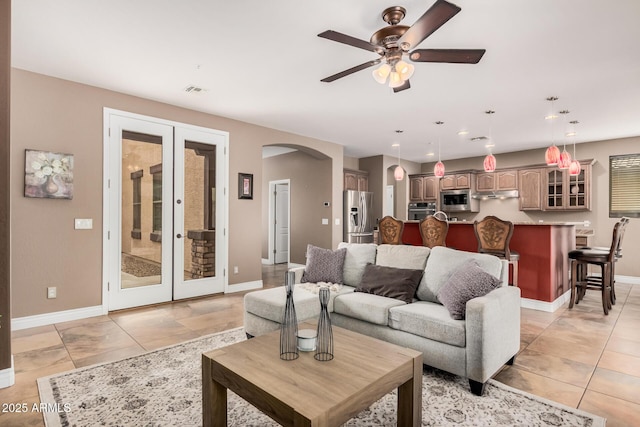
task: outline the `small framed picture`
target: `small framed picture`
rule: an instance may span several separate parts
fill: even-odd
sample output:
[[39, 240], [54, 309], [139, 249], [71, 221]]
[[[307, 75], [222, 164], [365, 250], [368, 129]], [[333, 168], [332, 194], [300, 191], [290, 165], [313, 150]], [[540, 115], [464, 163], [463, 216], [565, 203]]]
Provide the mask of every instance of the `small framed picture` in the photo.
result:
[[253, 174], [239, 173], [238, 176], [238, 199], [253, 199]]
[[57, 153], [45, 151], [27, 149], [25, 152], [25, 177], [24, 196], [30, 198], [42, 198], [73, 199], [73, 176], [74, 158], [72, 154]]

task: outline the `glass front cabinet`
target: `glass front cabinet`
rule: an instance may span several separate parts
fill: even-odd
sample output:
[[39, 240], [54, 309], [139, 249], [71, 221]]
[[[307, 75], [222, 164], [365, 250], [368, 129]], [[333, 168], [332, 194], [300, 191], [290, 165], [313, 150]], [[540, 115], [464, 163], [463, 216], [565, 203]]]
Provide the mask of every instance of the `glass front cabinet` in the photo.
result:
[[544, 199], [544, 210], [591, 210], [590, 192], [591, 168], [591, 164], [584, 164], [580, 174], [576, 176], [570, 176], [567, 170], [561, 170], [557, 168], [550, 168], [546, 169], [544, 192], [546, 192]]

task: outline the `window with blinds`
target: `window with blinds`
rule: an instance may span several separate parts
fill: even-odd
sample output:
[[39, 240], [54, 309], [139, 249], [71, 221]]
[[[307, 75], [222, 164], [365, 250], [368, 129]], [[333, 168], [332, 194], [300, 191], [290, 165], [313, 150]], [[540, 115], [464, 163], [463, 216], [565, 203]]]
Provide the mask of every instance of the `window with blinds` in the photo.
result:
[[640, 154], [609, 156], [609, 182], [610, 186], [609, 214], [610, 218], [618, 218], [623, 216], [632, 217], [640, 217]]

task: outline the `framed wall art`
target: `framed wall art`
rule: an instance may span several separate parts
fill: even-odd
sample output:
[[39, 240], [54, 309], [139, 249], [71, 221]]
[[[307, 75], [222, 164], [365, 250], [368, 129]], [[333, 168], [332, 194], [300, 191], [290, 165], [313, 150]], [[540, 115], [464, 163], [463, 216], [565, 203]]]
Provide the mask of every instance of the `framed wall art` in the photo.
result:
[[25, 152], [25, 177], [24, 196], [30, 198], [38, 198], [73, 199], [73, 172], [74, 162], [72, 154], [57, 153], [45, 151], [27, 149]]
[[238, 199], [253, 199], [253, 174], [239, 173], [238, 176]]

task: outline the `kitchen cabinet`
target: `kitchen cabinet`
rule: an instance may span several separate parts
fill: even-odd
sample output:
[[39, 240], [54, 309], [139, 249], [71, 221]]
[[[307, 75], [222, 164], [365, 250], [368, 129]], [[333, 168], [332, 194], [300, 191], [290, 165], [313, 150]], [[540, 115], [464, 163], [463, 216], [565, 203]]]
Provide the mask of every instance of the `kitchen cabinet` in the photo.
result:
[[580, 174], [576, 176], [569, 175], [568, 170], [562, 170], [555, 168], [550, 168], [546, 169], [544, 177], [544, 210], [591, 210], [590, 202], [591, 190], [590, 186], [591, 176], [591, 165], [585, 163]]
[[471, 173], [458, 173], [454, 174], [446, 175], [440, 180], [440, 189], [443, 190], [469, 189], [471, 188]]
[[410, 201], [414, 202], [429, 201], [437, 201], [439, 193], [438, 190], [438, 178], [434, 176], [412, 175], [409, 178], [409, 185]]
[[542, 210], [542, 191], [543, 175], [546, 170], [539, 168], [541, 169], [522, 169], [518, 171], [519, 208], [521, 211], [530, 210]]
[[368, 172], [348, 169], [344, 169], [344, 190], [368, 191]]
[[518, 170], [503, 170], [505, 171], [487, 172], [483, 172], [476, 174], [476, 187], [478, 191], [490, 191], [513, 190], [518, 189]]

